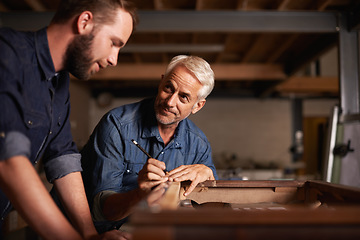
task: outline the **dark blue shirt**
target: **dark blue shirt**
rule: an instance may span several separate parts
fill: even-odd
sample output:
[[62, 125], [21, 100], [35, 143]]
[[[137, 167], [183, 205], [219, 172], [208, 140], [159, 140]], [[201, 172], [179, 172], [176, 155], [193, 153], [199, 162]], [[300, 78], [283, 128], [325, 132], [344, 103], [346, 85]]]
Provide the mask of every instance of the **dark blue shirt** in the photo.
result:
[[180, 122], [176, 130], [174, 137], [169, 144], [165, 147], [159, 132], [154, 111], [154, 99], [146, 99], [141, 102], [125, 105], [112, 110], [106, 114], [104, 116], [96, 127], [89, 140], [81, 152], [82, 156], [82, 160], [83, 174], [86, 192], [91, 206], [93, 198], [100, 192], [107, 190], [117, 192], [126, 192], [138, 187], [137, 180], [138, 173], [146, 162], [148, 158], [144, 153], [137, 148], [131, 140], [134, 139], [154, 158], [166, 163], [167, 172], [182, 165], [203, 164], [211, 168], [217, 180], [216, 170], [212, 161], [212, 154], [210, 145], [204, 133], [189, 119], [185, 119]]
[[[69, 120], [70, 109], [69, 94], [69, 75], [66, 71], [55, 72], [47, 40], [46, 27], [36, 32], [19, 32], [3, 27], [0, 31], [0, 147], [0, 160], [5, 160], [18, 155], [26, 156], [34, 164], [42, 158], [47, 178], [51, 182], [72, 172], [81, 171], [80, 155], [72, 139]], [[0, 189], [0, 212], [2, 219], [10, 208], [10, 204], [4, 193]]]

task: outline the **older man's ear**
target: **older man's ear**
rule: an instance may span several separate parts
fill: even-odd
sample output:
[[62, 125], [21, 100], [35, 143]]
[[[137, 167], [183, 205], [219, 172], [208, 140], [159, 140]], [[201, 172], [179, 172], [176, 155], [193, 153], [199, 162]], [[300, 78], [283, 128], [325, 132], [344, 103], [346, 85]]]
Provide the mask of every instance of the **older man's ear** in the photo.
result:
[[205, 105], [206, 101], [207, 100], [203, 99], [199, 101], [197, 102], [199, 103], [196, 103], [192, 110], [192, 114], [195, 114], [197, 112]]

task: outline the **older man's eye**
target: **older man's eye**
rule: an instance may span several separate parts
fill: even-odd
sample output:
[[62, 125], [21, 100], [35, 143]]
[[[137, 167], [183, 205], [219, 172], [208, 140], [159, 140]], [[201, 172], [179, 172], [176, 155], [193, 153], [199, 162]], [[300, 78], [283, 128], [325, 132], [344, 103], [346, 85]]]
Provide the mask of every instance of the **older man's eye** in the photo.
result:
[[164, 89], [165, 92], [171, 92], [172, 90], [171, 86], [169, 85], [165, 85], [163, 89]]
[[180, 95], [180, 97], [182, 100], [183, 101], [184, 101], [188, 102], [189, 101], [189, 97], [186, 95]]

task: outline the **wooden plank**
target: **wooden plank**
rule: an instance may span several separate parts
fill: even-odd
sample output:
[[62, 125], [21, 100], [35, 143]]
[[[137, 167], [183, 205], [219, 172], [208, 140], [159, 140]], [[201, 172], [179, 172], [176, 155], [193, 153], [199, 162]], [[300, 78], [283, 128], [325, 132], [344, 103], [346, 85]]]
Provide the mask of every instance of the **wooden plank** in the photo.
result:
[[[193, 207], [186, 206], [176, 209], [156, 211], [149, 209], [137, 211], [131, 216], [130, 221], [137, 235], [134, 235], [134, 240], [141, 239], [166, 239], [220, 239], [226, 235], [226, 239], [263, 239], [268, 236], [277, 239], [286, 239], [293, 237], [297, 239], [338, 239], [342, 238], [351, 239], [360, 239], [360, 202], [352, 202], [360, 197], [360, 189], [318, 181], [227, 181], [207, 181], [198, 185], [190, 196], [194, 193], [206, 199], [204, 204], [191, 203]], [[332, 204], [332, 199], [327, 198], [318, 200], [328, 193], [332, 193], [346, 201]], [[287, 203], [277, 203], [277, 196], [289, 196], [292, 194], [297, 196], [294, 200]], [[243, 198], [249, 197], [246, 203], [225, 203], [231, 197], [236, 201], [241, 202]], [[180, 191], [190, 183], [186, 182], [182, 184]], [[266, 202], [257, 202], [261, 198]]]
[[339, 79], [336, 77], [291, 77], [291, 78], [278, 85], [275, 90], [276, 90], [283, 93], [290, 93], [288, 92], [297, 93], [323, 93], [325, 92], [337, 94], [339, 91]]
[[319, 208], [311, 210], [307, 208], [295, 208], [291, 210], [272, 210], [238, 211], [227, 208], [220, 209], [218, 208], [189, 211], [189, 209], [180, 209], [176, 211], [170, 210], [163, 211], [156, 213], [150, 211], [141, 211], [135, 212], [131, 218], [131, 223], [138, 225], [151, 225], [164, 224], [169, 225], [171, 224], [202, 225], [206, 224], [211, 225], [220, 225], [235, 224], [243, 226], [256, 225], [264, 225], [273, 226], [280, 225], [285, 226], [301, 224], [314, 225], [323, 225], [352, 224], [360, 226], [360, 207], [358, 206], [342, 206], [327, 208]]
[[[252, 188], [256, 187], [263, 188], [287, 187], [303, 187], [305, 182], [304, 181], [284, 180], [230, 180], [232, 181], [226, 180], [208, 180], [198, 184], [198, 187], [215, 187], [220, 188], [218, 187], [229, 188], [242, 188], [247, 187]], [[186, 186], [187, 185], [191, 183], [189, 182], [182, 182], [182, 186]]]
[[163, 197], [159, 203], [161, 209], [165, 210], [166, 209], [170, 209], [174, 210], [178, 208], [179, 203], [180, 199], [180, 182], [170, 182], [168, 187]]
[[[232, 80], [236, 81], [247, 80], [284, 80], [286, 76], [281, 65], [277, 64], [212, 64], [211, 66], [215, 74], [215, 78], [217, 81], [226, 80]], [[110, 67], [99, 72], [93, 75], [92, 80], [160, 80], [162, 75], [165, 72], [166, 66], [165, 64], [123, 64], [119, 63], [116, 67]]]
[[316, 181], [312, 180], [314, 181], [307, 181], [306, 184], [305, 189], [306, 189], [310, 192], [311, 190], [316, 191], [318, 192], [323, 201], [325, 201], [329, 203], [347, 203], [351, 204], [353, 203], [360, 204], [360, 192], [359, 188], [337, 184], [329, 183], [321, 181]]

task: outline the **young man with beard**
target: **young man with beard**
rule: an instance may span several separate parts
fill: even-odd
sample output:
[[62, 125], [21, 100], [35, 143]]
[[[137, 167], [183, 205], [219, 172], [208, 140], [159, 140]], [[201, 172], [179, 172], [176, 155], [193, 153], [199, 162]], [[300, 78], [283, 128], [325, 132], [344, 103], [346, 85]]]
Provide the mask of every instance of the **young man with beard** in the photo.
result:
[[[93, 216], [99, 226], [105, 228], [119, 227], [137, 204], [149, 193], [152, 188], [167, 181], [193, 181], [185, 193], [189, 194], [196, 186], [200, 182], [217, 178], [211, 154], [211, 147], [204, 133], [191, 121], [187, 117], [198, 112], [205, 104], [206, 98], [212, 90], [214, 85], [214, 74], [208, 63], [199, 57], [181, 55], [173, 58], [161, 80], [156, 98], [148, 99], [135, 103], [122, 106], [108, 112], [97, 125], [88, 142], [82, 150], [83, 177], [87, 196]], [[133, 139], [149, 153], [153, 158], [148, 158], [132, 141]]]
[[[69, 94], [69, 72], [80, 79], [87, 79], [101, 68], [116, 65], [119, 51], [126, 43], [132, 32], [137, 19], [134, 7], [125, 0], [63, 0], [49, 26], [36, 32], [20, 32], [9, 29], [0, 29], [0, 178], [0, 204], [1, 224], [13, 205], [30, 226], [44, 239], [126, 239], [128, 235], [115, 230], [99, 237], [92, 221], [82, 181], [80, 156], [71, 137], [69, 118], [70, 111]], [[48, 193], [33, 166], [42, 158], [48, 180], [53, 184], [66, 210], [72, 224], [65, 218]]]

